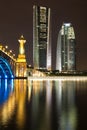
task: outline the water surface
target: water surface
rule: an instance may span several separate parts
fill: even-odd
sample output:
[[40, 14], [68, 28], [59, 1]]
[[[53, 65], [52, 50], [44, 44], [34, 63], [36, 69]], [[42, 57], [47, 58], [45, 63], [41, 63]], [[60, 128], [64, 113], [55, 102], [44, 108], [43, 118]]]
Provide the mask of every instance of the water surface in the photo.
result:
[[50, 130], [86, 130], [87, 128], [87, 81], [80, 80], [80, 81], [66, 81], [64, 80], [52, 81], [46, 80], [48, 81], [39, 81], [14, 80], [0, 80], [0, 130]]

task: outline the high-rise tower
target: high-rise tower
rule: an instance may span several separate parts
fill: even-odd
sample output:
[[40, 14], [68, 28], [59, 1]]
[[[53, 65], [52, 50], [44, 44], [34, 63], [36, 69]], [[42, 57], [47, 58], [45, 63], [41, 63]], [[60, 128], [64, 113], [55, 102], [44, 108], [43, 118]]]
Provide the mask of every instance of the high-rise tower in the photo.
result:
[[51, 36], [50, 21], [50, 8], [48, 8], [40, 6], [33, 6], [33, 64], [35, 69], [46, 69], [50, 70], [51, 68], [51, 38], [50, 34]]
[[64, 23], [62, 26], [61, 30], [59, 31], [57, 44], [56, 63], [56, 70], [59, 70], [60, 72], [63, 71], [75, 71], [76, 69], [76, 45], [75, 38], [74, 29], [72, 25], [70, 24], [72, 23]]

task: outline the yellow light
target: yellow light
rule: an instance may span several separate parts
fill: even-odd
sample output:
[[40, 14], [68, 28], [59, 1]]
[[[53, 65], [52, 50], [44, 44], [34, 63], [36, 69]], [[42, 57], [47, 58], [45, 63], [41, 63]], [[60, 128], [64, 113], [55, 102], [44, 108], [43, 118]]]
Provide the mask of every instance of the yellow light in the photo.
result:
[[24, 47], [24, 43], [25, 45], [26, 41], [23, 36], [23, 34], [19, 40], [18, 40], [20, 44], [19, 51], [20, 54], [24, 54], [25, 52]]
[[21, 77], [26, 77], [27, 75], [26, 70], [27, 72], [27, 67], [26, 58], [24, 52], [24, 44], [26, 41], [22, 35], [21, 38], [18, 40], [20, 44], [19, 48], [19, 52], [18, 57], [16, 61], [16, 76]]

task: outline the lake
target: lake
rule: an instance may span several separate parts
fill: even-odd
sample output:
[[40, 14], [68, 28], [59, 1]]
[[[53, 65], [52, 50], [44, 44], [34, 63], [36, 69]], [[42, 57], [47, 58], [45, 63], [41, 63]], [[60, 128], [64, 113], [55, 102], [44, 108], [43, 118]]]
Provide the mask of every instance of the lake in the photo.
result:
[[18, 79], [14, 80], [0, 79], [0, 130], [87, 130], [87, 80], [39, 80], [26, 80]]

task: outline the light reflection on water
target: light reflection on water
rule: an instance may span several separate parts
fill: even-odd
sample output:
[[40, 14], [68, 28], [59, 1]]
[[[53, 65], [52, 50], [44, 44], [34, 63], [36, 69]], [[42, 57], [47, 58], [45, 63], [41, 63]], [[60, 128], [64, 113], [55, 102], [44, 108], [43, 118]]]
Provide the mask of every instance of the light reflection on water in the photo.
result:
[[87, 128], [85, 119], [87, 114], [86, 110], [87, 106], [86, 100], [87, 96], [87, 81], [60, 81], [62, 80], [57, 81], [53, 81], [49, 80], [45, 81], [19, 80], [9, 80], [9, 82], [6, 78], [6, 80], [0, 80], [0, 130], [12, 129], [15, 130], [28, 130], [26, 129], [32, 130], [36, 130], [34, 129], [41, 130], [82, 130], [82, 128], [86, 129]]
[[75, 102], [75, 94], [76, 82], [71, 82], [65, 81], [67, 82], [56, 82], [56, 92], [59, 92], [55, 94], [57, 95], [57, 107], [59, 112], [60, 110], [60, 114], [59, 118], [60, 116], [59, 122], [59, 126], [60, 130], [68, 130], [66, 129], [70, 130], [74, 130], [76, 129], [77, 121], [77, 112]]

